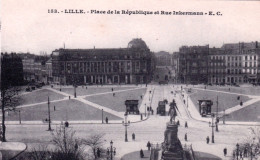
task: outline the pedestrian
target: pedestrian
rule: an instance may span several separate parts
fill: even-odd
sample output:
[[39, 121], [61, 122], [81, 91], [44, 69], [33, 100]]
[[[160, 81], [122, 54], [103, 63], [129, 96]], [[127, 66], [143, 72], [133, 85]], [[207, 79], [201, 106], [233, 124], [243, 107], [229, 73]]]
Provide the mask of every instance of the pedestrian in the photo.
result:
[[132, 133], [132, 140], [135, 141], [135, 133]]
[[244, 157], [247, 157], [247, 148], [245, 148], [244, 151]]
[[186, 120], [185, 123], [185, 128], [188, 128], [188, 125]]
[[105, 118], [106, 124], [108, 124], [108, 117]]
[[241, 152], [240, 150], [240, 159], [244, 160], [243, 159], [242, 150]]
[[154, 114], [154, 110], [152, 108], [151, 113], [152, 111], [152, 116]]
[[142, 148], [140, 151], [140, 158], [144, 158], [144, 154]]
[[206, 139], [207, 144], [209, 144], [210, 139], [208, 135]]
[[87, 85], [86, 88], [87, 90]]
[[54, 104], [54, 106], [54, 112], [56, 109]]
[[99, 148], [97, 148], [97, 157], [100, 158], [101, 154], [101, 152]]
[[151, 144], [148, 140], [147, 147], [150, 152]]
[[141, 118], [141, 120], [143, 120], [143, 116], [144, 115], [140, 114]]
[[70, 95], [69, 98], [70, 100]]
[[224, 153], [225, 158], [227, 154], [227, 148], [225, 147], [223, 151]]
[[177, 124], [179, 127], [180, 125], [180, 123], [178, 119]]
[[187, 133], [185, 133], [185, 138], [184, 136], [186, 142], [187, 140]]
[[114, 89], [112, 87], [111, 91], [112, 89], [112, 93]]

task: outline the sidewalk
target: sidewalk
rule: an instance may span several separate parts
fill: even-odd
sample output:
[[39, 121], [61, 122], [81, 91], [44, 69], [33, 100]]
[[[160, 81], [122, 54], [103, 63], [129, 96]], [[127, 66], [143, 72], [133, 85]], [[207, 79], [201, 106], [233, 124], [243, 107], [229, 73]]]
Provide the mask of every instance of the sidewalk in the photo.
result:
[[15, 157], [25, 150], [26, 150], [27, 146], [23, 143], [19, 142], [0, 142], [0, 160], [11, 159]]

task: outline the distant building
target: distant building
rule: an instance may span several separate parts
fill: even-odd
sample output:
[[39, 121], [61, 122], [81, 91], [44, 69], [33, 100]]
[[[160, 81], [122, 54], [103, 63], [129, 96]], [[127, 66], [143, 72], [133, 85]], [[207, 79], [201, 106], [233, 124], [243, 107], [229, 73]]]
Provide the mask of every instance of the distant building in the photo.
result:
[[142, 39], [134, 39], [129, 42], [127, 48], [105, 49], [59, 49], [52, 52], [52, 70], [53, 80], [58, 83], [67, 84], [126, 84], [147, 83], [151, 81], [154, 65], [153, 54]]
[[52, 58], [50, 58], [46, 63], [46, 68], [47, 78], [47, 82], [49, 82], [49, 83], [53, 81], [52, 72]]
[[179, 52], [176, 53], [173, 60], [174, 66], [176, 63], [177, 78], [179, 83], [207, 83], [218, 84], [223, 83], [223, 84], [246, 83], [260, 83], [260, 48], [258, 42], [252, 42], [248, 43], [240, 42], [239, 43], [225, 44], [219, 48], [209, 48], [209, 46], [203, 46], [181, 47]]
[[193, 84], [202, 83], [207, 83], [208, 79], [208, 61], [209, 49], [209, 45], [205, 45], [207, 46], [193, 46], [189, 47], [187, 46], [182, 46], [176, 56], [178, 59], [176, 63], [178, 64], [177, 69], [178, 73], [177, 78], [178, 76], [178, 82], [183, 83]]
[[1, 87], [14, 86], [19, 86], [23, 85], [23, 67], [21, 58], [16, 54], [14, 53], [9, 54], [5, 53], [6, 54], [1, 53]]
[[156, 58], [156, 66], [172, 66], [172, 56], [169, 52], [161, 51], [160, 52], [156, 52], [155, 54]]

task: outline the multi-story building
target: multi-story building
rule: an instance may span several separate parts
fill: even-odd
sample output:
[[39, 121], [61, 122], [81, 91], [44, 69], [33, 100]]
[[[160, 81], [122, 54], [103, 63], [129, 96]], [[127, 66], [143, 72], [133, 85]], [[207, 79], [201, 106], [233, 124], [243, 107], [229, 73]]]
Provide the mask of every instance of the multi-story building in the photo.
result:
[[219, 48], [211, 48], [209, 49], [208, 72], [208, 83], [216, 84], [225, 83], [226, 81], [226, 57], [223, 51]]
[[22, 57], [23, 68], [24, 76], [24, 80], [29, 81], [35, 80], [34, 67], [34, 55], [30, 54], [23, 54], [25, 55], [20, 55], [20, 57]]
[[259, 65], [259, 61], [258, 63], [259, 58], [260, 48], [258, 48], [258, 44], [257, 42], [253, 42], [251, 43], [244, 43], [228, 44], [224, 44], [221, 48], [226, 56], [226, 71], [227, 73], [226, 78], [226, 82], [229, 83], [253, 83], [259, 81], [257, 80], [257, 76]]
[[53, 81], [52, 74], [52, 58], [50, 58], [46, 63], [46, 68], [47, 78], [47, 82], [52, 82]]
[[129, 42], [127, 48], [107, 49], [59, 49], [52, 52], [52, 73], [54, 81], [64, 84], [74, 84], [72, 83], [85, 84], [89, 83], [96, 84], [100, 84], [127, 83], [125, 84], [134, 83], [147, 83], [151, 80], [152, 72], [154, 68], [153, 56], [146, 44], [142, 39], [134, 39]]
[[178, 58], [177, 62], [178, 66], [177, 65], [178, 77], [178, 82], [183, 83], [190, 83], [194, 84], [201, 83], [207, 83], [208, 79], [208, 61], [209, 49], [209, 45], [205, 45], [207, 46], [192, 46], [190, 47], [186, 46], [182, 46], [176, 56]]
[[160, 52], [156, 52], [155, 54], [156, 58], [156, 66], [172, 66], [172, 54], [171, 56], [169, 52], [161, 51]]
[[6, 88], [7, 88], [10, 86], [19, 86], [23, 85], [23, 70], [22, 59], [15, 53], [7, 54], [6, 52], [5, 54], [1, 53], [1, 87]]
[[[203, 77], [207, 74], [208, 83], [218, 84], [223, 83], [229, 84], [240, 83], [253, 83], [260, 82], [260, 49], [257, 42], [245, 43], [241, 43], [225, 44], [220, 48], [208, 48], [208, 52], [205, 47], [204, 50], [199, 52], [204, 53], [202, 54], [191, 54], [192, 49], [196, 53], [195, 47], [185, 47], [176, 54], [174, 62], [177, 64], [177, 68], [178, 78], [180, 82], [185, 83], [193, 83], [188, 79], [196, 79], [196, 77]], [[201, 67], [202, 64], [195, 63], [200, 62], [207, 63], [203, 65], [208, 67], [208, 69]], [[204, 80], [197, 80], [198, 83], [206, 82], [205, 78], [201, 78]], [[198, 58], [203, 55], [204, 55], [204, 60]], [[204, 73], [206, 74], [201, 74], [201, 72]]]

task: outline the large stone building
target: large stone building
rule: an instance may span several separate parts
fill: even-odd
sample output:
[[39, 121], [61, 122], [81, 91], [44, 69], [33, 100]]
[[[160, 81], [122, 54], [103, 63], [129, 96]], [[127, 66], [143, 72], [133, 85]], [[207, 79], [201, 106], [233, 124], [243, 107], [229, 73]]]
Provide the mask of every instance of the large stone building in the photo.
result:
[[208, 73], [208, 59], [209, 49], [209, 45], [205, 45], [207, 46], [192, 46], [190, 47], [186, 46], [182, 46], [179, 50], [178, 55], [174, 55], [178, 58], [176, 64], [178, 64], [177, 68], [178, 74], [178, 82], [181, 83], [190, 83], [194, 84], [201, 83], [207, 83]]
[[13, 53], [9, 54], [5, 53], [6, 54], [1, 53], [1, 87], [6, 88], [7, 88], [10, 86], [19, 86], [23, 85], [23, 69], [22, 60], [17, 54]]
[[147, 83], [151, 81], [154, 65], [153, 54], [142, 39], [134, 39], [129, 42], [127, 48], [105, 49], [59, 49], [52, 52], [52, 70], [53, 80], [58, 83], [65, 84], [126, 84]]
[[260, 72], [259, 71], [259, 59], [260, 49], [258, 46], [258, 42], [253, 42], [249, 43], [244, 43], [224, 44], [221, 48], [215, 49], [217, 48], [210, 49], [209, 63], [209, 82], [214, 84], [223, 83], [231, 84], [236, 83], [255, 83], [260, 81], [259, 76]]
[[176, 64], [177, 68], [178, 82], [183, 83], [205, 83], [220, 84], [249, 83], [255, 83], [260, 82], [260, 48], [257, 42], [252, 42], [248, 43], [238, 42], [240, 43], [225, 44], [219, 48], [209, 48], [209, 46], [201, 46], [181, 47], [178, 53], [175, 54], [174, 64]]

